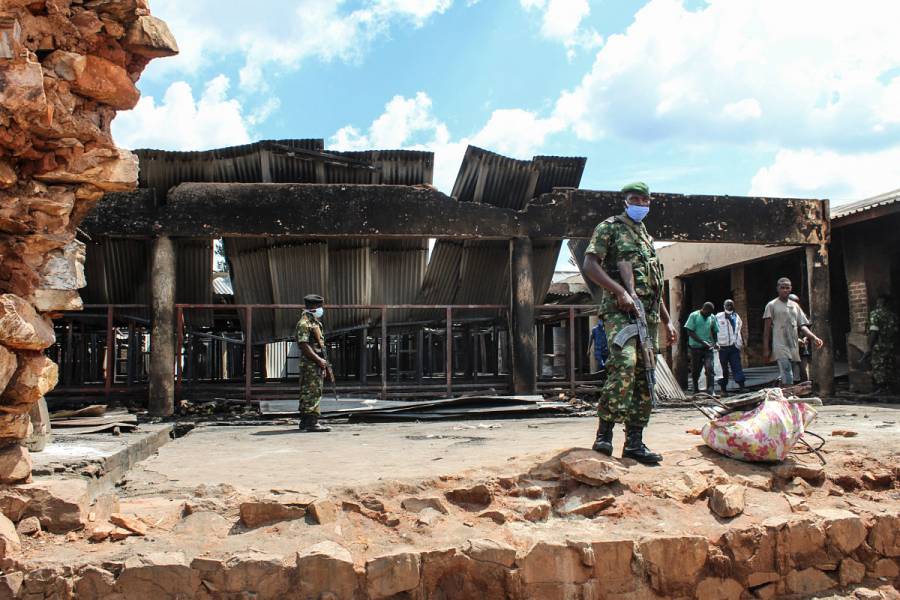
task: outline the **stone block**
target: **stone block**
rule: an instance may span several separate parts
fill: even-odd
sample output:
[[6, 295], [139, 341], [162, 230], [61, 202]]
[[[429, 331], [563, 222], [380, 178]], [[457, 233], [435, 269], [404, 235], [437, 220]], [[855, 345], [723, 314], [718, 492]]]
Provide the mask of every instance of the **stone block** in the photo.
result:
[[304, 598], [323, 598], [330, 594], [337, 598], [354, 598], [359, 588], [358, 578], [354, 568], [352, 556], [347, 549], [334, 542], [326, 541], [310, 547], [298, 553], [296, 564], [298, 582], [297, 596]]
[[522, 582], [527, 585], [537, 583], [583, 583], [589, 579], [592, 570], [586, 567], [583, 563], [581, 554], [577, 548], [567, 545], [545, 542], [537, 542], [524, 557], [519, 559], [519, 572]]
[[708, 501], [710, 510], [719, 517], [726, 518], [732, 518], [742, 513], [744, 509], [745, 493], [745, 487], [741, 485], [733, 484], [729, 485], [718, 485], [713, 487], [710, 492]]
[[700, 573], [706, 562], [708, 551], [708, 541], [702, 536], [685, 535], [681, 536], [650, 538], [640, 543], [640, 552], [643, 557], [650, 576], [652, 588], [660, 593], [673, 595], [683, 593], [693, 588]]
[[604, 485], [618, 481], [627, 471], [622, 467], [610, 459], [600, 459], [598, 454], [591, 451], [581, 451], [575, 450], [560, 459], [563, 470], [572, 478], [587, 485], [596, 486]]
[[900, 556], [900, 515], [880, 515], [875, 517], [874, 523], [869, 533], [868, 542], [875, 552], [885, 557], [896, 557]]
[[6, 412], [13, 414], [20, 414], [29, 413], [33, 405], [38, 402], [50, 391], [55, 388], [58, 381], [58, 366], [48, 357], [41, 352], [29, 351], [21, 351], [18, 356], [18, 363], [16, 371], [7, 387], [0, 396], [0, 401], [6, 408]]
[[799, 571], [795, 569], [789, 573], [786, 578], [787, 589], [792, 593], [805, 596], [818, 593], [835, 587], [835, 581], [823, 572], [815, 568], [810, 567]]
[[124, 42], [127, 49], [136, 54], [151, 58], [173, 56], [179, 53], [178, 46], [166, 23], [159, 19], [150, 15], [139, 16], [129, 27]]
[[43, 528], [53, 533], [63, 533], [82, 529], [86, 526], [89, 502], [87, 483], [80, 479], [65, 479], [61, 480], [46, 480], [17, 486], [16, 491], [28, 499], [22, 517], [34, 516], [39, 519]]
[[420, 577], [420, 568], [419, 555], [414, 553], [398, 553], [369, 560], [366, 565], [366, 584], [369, 597], [375, 599], [388, 598], [407, 591], [412, 590], [418, 586]]
[[32, 466], [32, 462], [29, 451], [24, 447], [18, 444], [13, 444], [0, 448], [0, 483], [7, 484], [22, 482], [30, 479]]
[[0, 344], [12, 349], [23, 350], [42, 351], [55, 343], [55, 336], [51, 322], [37, 313], [31, 305], [20, 297], [13, 294], [0, 294]]
[[490, 539], [479, 538], [468, 540], [464, 550], [465, 554], [474, 560], [481, 562], [493, 563], [504, 567], [511, 568], [515, 564], [516, 556], [516, 549], [504, 543]]

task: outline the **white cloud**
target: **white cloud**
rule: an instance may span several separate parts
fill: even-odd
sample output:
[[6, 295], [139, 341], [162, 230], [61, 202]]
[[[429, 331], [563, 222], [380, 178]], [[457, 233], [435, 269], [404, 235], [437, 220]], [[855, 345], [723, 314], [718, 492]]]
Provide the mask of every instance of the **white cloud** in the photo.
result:
[[900, 146], [880, 151], [844, 154], [832, 151], [798, 150], [782, 150], [777, 153], [772, 164], [760, 169], [752, 179], [750, 194], [760, 196], [808, 197], [832, 199], [837, 204], [847, 201], [862, 199], [895, 189], [900, 188]]
[[[592, 139], [613, 135], [639, 140], [679, 139], [694, 142], [762, 143], [778, 147], [828, 147], [840, 149], [878, 148], [900, 141], [900, 78], [887, 76], [900, 64], [900, 41], [895, 25], [900, 19], [900, 3], [883, 0], [849, 3], [842, 0], [760, 0], [753, 2], [710, 0], [698, 10], [687, 10], [681, 0], [652, 0], [637, 12], [633, 22], [623, 33], [610, 36], [598, 52], [592, 69], [575, 88], [560, 95], [555, 114], [567, 121], [581, 138]], [[525, 0], [531, 5], [550, 6], [542, 0]]]
[[561, 131], [564, 126], [561, 120], [557, 118], [540, 118], [535, 113], [520, 109], [500, 109], [494, 111], [482, 129], [473, 136], [472, 143], [493, 151], [519, 158], [531, 158], [536, 149], [540, 148], [548, 136]]
[[590, 5], [588, 0], [520, 0], [521, 6], [528, 11], [535, 10], [540, 12], [542, 17], [541, 32], [543, 37], [563, 43], [567, 51], [567, 56], [572, 60], [578, 48], [589, 49], [602, 45], [602, 38], [595, 29], [582, 27], [582, 23], [590, 14]]
[[432, 101], [426, 93], [420, 91], [413, 97], [394, 96], [386, 105], [384, 112], [374, 120], [365, 132], [350, 124], [341, 128], [331, 138], [327, 147], [340, 150], [383, 149], [405, 149], [433, 151], [435, 156], [434, 182], [436, 187], [446, 193], [450, 193], [467, 146], [471, 144], [518, 158], [529, 158], [538, 151], [549, 135], [560, 131], [562, 123], [556, 118], [543, 119], [531, 112], [519, 109], [506, 109], [494, 111], [484, 126], [473, 135], [453, 139], [447, 126], [434, 115]]
[[175, 150], [199, 150], [241, 144], [249, 142], [248, 123], [252, 120], [244, 114], [242, 106], [237, 100], [228, 97], [229, 79], [222, 74], [207, 82], [200, 97], [195, 99], [191, 86], [183, 81], [174, 82], [169, 86], [159, 104], [152, 96], [143, 96], [133, 110], [119, 113], [112, 125], [113, 135], [118, 145], [128, 148], [149, 148]]
[[167, 21], [181, 48], [180, 55], [170, 59], [153, 61], [148, 68], [147, 77], [171, 76], [173, 72], [196, 73], [216, 60], [233, 55], [244, 56], [239, 76], [241, 86], [251, 92], [266, 89], [266, 79], [274, 73], [296, 70], [306, 59], [315, 58], [326, 62], [336, 60], [351, 62], [361, 59], [367, 47], [378, 38], [387, 34], [395, 23], [405, 23], [417, 28], [425, 25], [432, 16], [446, 12], [454, 0], [367, 0], [357, 9], [348, 9], [344, 0], [255, 0], [250, 8], [244, 2], [223, 2], [215, 0], [154, 0], [153, 13]]

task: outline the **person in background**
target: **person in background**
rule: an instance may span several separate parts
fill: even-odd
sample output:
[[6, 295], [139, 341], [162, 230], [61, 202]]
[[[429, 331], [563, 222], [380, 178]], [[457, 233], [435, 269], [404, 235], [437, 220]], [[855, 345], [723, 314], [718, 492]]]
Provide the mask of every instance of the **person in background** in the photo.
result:
[[809, 329], [809, 322], [799, 305], [789, 298], [793, 287], [790, 279], [783, 277], [778, 280], [777, 285], [778, 296], [767, 304], [764, 311], [763, 350], [763, 363], [769, 363], [773, 357], [779, 368], [782, 386], [789, 386], [794, 384], [794, 365], [800, 362], [798, 334], [810, 338], [817, 349], [821, 348], [825, 343]]
[[[805, 336], [800, 336], [798, 340], [799, 344], [799, 353], [800, 357], [799, 370], [794, 374], [799, 376], [798, 382], [810, 381], [809, 366], [812, 355], [811, 349], [812, 345], [812, 341]], [[798, 296], [793, 293], [789, 295], [789, 299], [800, 306], [800, 300]], [[800, 309], [807, 321], [809, 320], [801, 306]]]
[[592, 347], [593, 349], [594, 357], [596, 361], [598, 370], [605, 369], [605, 364], [609, 354], [608, 342], [605, 331], [603, 320], [599, 319], [597, 325], [592, 329], [591, 338], [588, 348], [589, 353]]
[[699, 392], [699, 378], [701, 369], [705, 370], [707, 386], [705, 391], [711, 395], [715, 395], [715, 376], [713, 358], [719, 331], [717, 321], [714, 315], [714, 304], [706, 301], [701, 309], [693, 312], [689, 316], [684, 327], [689, 337], [688, 341], [691, 359], [691, 374], [694, 394]]
[[734, 309], [734, 301], [728, 298], [723, 304], [723, 311], [716, 315], [718, 330], [719, 361], [722, 369], [722, 377], [718, 383], [723, 396], [726, 392], [730, 373], [742, 394], [745, 390], [745, 376], [742, 368], [741, 353], [743, 347], [742, 328], [743, 323], [741, 318]]
[[877, 395], [890, 395], [895, 384], [896, 369], [895, 362], [898, 327], [898, 320], [897, 313], [893, 310], [890, 295], [881, 295], [876, 302], [876, 306], [869, 315], [868, 332], [868, 349], [863, 358], [870, 362], [875, 389], [873, 393]]

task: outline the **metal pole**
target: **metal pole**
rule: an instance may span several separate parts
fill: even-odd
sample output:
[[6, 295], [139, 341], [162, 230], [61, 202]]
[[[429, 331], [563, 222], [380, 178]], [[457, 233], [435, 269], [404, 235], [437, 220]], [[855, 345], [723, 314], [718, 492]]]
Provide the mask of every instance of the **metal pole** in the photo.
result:
[[176, 307], [176, 350], [175, 354], [176, 360], [176, 395], [180, 398], [183, 374], [184, 344], [184, 322], [183, 307]]
[[245, 383], [244, 398], [247, 403], [251, 402], [252, 366], [252, 307], [248, 305], [245, 309], [246, 337], [245, 340]]
[[446, 310], [446, 343], [445, 360], [446, 382], [446, 389], [448, 398], [452, 395], [452, 354], [453, 344], [452, 321], [452, 308], [448, 306]]
[[114, 365], [115, 367], [115, 340], [113, 324], [113, 314], [114, 308], [112, 304], [107, 307], [107, 336], [106, 347], [107, 345], [106, 369], [104, 381], [104, 396], [107, 403], [109, 402], [112, 384]]
[[389, 349], [387, 327], [387, 308], [381, 308], [381, 337], [382, 341], [381, 364], [381, 395], [382, 399], [386, 399], [387, 393], [387, 375], [388, 355]]
[[569, 330], [568, 349], [569, 377], [570, 391], [573, 398], [575, 394], [575, 310], [574, 306], [570, 306], [568, 310], [568, 324]]

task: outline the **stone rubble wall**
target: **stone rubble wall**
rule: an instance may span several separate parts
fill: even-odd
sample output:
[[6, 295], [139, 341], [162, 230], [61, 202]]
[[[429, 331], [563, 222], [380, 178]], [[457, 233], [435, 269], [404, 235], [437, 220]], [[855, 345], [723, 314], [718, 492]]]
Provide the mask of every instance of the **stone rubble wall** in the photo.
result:
[[586, 532], [584, 539], [532, 542], [525, 552], [496, 539], [471, 539], [464, 546], [426, 551], [398, 547], [396, 552], [362, 561], [336, 542], [324, 541], [285, 557], [249, 550], [224, 558], [201, 556], [190, 559], [180, 552], [162, 552], [132, 556], [120, 563], [61, 568], [3, 562], [6, 575], [0, 578], [0, 598], [43, 598], [93, 600], [120, 598], [168, 598], [235, 599], [239, 598], [422, 599], [426, 598], [553, 600], [598, 600], [602, 598], [695, 598], [702, 600], [787, 597], [800, 598], [861, 588], [856, 597], [896, 598], [900, 569], [900, 514], [893, 512], [863, 516], [830, 508], [801, 516], [775, 519], [750, 528], [730, 530], [714, 541], [698, 535], [653, 534], [634, 540], [628, 538], [592, 540]]
[[165, 23], [150, 15], [147, 0], [0, 0], [0, 485], [29, 480], [31, 468], [29, 454], [17, 448], [30, 434], [29, 414], [40, 399], [57, 384], [57, 366], [42, 353], [55, 342], [51, 318], [56, 312], [82, 309], [78, 288], [84, 287], [85, 244], [75, 239], [76, 227], [105, 192], [132, 190], [137, 184], [138, 162], [134, 154], [116, 147], [109, 129], [117, 110], [133, 109], [141, 95], [134, 84], [151, 58], [176, 55], [178, 48]]

